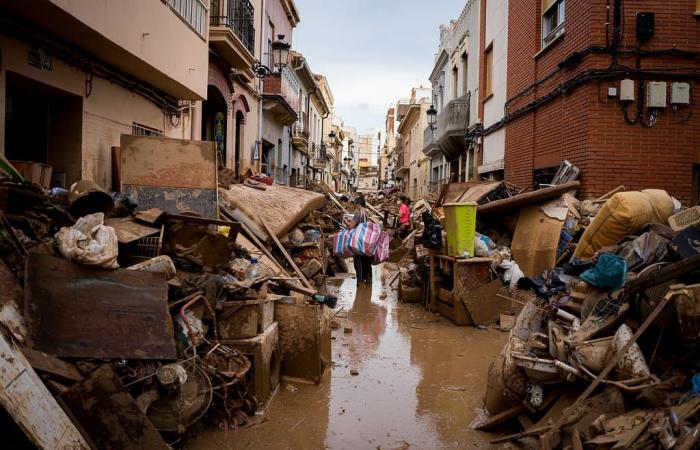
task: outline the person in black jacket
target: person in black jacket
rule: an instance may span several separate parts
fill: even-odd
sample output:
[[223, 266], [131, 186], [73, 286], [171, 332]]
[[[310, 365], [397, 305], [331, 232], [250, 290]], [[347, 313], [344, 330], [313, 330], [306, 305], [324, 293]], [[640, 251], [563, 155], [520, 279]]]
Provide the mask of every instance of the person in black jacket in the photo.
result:
[[[363, 255], [355, 255], [353, 258], [354, 267], [355, 267], [357, 283], [362, 284], [369, 282], [372, 276], [372, 257]], [[360, 197], [353, 202], [360, 208], [354, 215], [352, 219], [345, 221], [345, 225], [350, 229], [356, 228], [359, 224], [367, 222], [369, 214], [366, 208], [366, 203], [364, 198]]]

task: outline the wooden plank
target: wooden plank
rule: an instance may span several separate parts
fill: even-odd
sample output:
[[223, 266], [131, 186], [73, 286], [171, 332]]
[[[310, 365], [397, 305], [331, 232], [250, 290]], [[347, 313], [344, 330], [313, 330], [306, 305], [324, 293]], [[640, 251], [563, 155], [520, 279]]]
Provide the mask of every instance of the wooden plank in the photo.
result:
[[[281, 273], [289, 277], [290, 275], [288, 271], [284, 268], [270, 252], [264, 244], [259, 240], [257, 236], [248, 226], [245, 222], [239, 222], [242, 230], [248, 239], [269, 259], [272, 264], [274, 264]], [[229, 219], [233, 220], [228, 211], [225, 207], [221, 207], [220, 209], [223, 215]]]
[[154, 226], [158, 223], [161, 218], [165, 213], [165, 212], [158, 208], [153, 208], [138, 212], [135, 214], [135, 218], [140, 221]]
[[487, 430], [501, 424], [506, 422], [514, 418], [527, 411], [525, 407], [522, 404], [518, 404], [500, 413], [493, 416], [489, 417], [487, 421], [475, 427], [476, 430], [482, 431]]
[[28, 348], [22, 348], [21, 351], [30, 363], [33, 368], [71, 381], [80, 381], [84, 378], [79, 372], [74, 364], [68, 363], [53, 356]]
[[0, 404], [23, 430], [27, 436], [38, 448], [47, 450], [60, 449], [70, 450], [91, 449], [88, 444], [59, 405], [21, 352], [17, 350], [5, 339], [4, 335], [0, 332], [0, 392]]
[[[343, 213], [347, 213], [347, 211], [345, 207], [336, 199], [333, 193], [329, 193], [328, 196], [335, 205], [342, 210]], [[368, 206], [369, 208], [369, 203]]]
[[623, 192], [627, 189], [624, 185], [621, 185], [616, 188], [608, 192], [602, 196], [593, 201], [595, 202], [593, 203], [604, 203], [614, 195], [618, 193]]
[[60, 357], [146, 359], [173, 359], [177, 358], [172, 320], [168, 308], [168, 287], [162, 274], [128, 270], [107, 270], [79, 265], [65, 259], [47, 255], [29, 254], [26, 267], [25, 312], [33, 347], [37, 350]]
[[430, 304], [428, 308], [430, 312], [437, 312], [436, 284], [435, 275], [435, 257], [431, 254], [429, 257], [429, 263], [430, 265], [429, 270], [430, 286], [429, 284], [430, 294]]
[[541, 189], [536, 191], [520, 194], [508, 199], [497, 200], [483, 205], [479, 205], [477, 211], [477, 216], [480, 217], [516, 212], [520, 209], [531, 204], [540, 203], [559, 197], [565, 193], [574, 190], [580, 186], [580, 181], [573, 182]]
[[119, 242], [123, 244], [128, 244], [135, 241], [158, 233], [160, 229], [138, 223], [129, 218], [109, 218], [105, 220], [105, 225], [112, 227], [115, 231]]
[[314, 288], [306, 277], [293, 260], [289, 254], [279, 240], [266, 223], [259, 218], [260, 222], [262, 223], [268, 234], [279, 250], [293, 269], [295, 273], [304, 284], [310, 289], [314, 289]]
[[91, 374], [89, 379], [77, 384], [59, 396], [97, 449], [157, 450], [166, 450], [170, 448], [164, 441], [153, 425], [137, 405], [135, 401], [126, 390], [117, 376], [109, 366], [103, 365]]

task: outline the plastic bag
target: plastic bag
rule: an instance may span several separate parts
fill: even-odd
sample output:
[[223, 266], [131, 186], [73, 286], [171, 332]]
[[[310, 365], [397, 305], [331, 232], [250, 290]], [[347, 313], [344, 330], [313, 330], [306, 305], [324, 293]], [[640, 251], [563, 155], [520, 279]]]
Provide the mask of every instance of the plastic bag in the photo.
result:
[[509, 283], [511, 288], [517, 287], [517, 284], [520, 279], [526, 277], [516, 262], [511, 260], [507, 260], [502, 262], [499, 267], [506, 270], [503, 277], [505, 283]]
[[118, 252], [118, 240], [114, 229], [104, 225], [104, 213], [95, 213], [81, 218], [71, 227], [64, 227], [55, 235], [61, 255], [66, 258], [81, 264], [105, 268], [114, 269], [119, 267], [117, 260]]

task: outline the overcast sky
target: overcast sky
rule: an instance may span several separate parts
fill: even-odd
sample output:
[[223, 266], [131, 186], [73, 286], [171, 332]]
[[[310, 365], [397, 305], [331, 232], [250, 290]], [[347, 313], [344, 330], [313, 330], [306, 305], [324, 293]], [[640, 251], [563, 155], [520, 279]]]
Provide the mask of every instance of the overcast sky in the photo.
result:
[[335, 100], [336, 115], [343, 119], [346, 126], [355, 126], [360, 133], [369, 128], [384, 128], [386, 109], [400, 98], [409, 97], [411, 86], [427, 85], [439, 42], [439, 25], [457, 19], [467, 1], [461, 0], [295, 0], [302, 20], [295, 31], [293, 47], [305, 55], [313, 72], [327, 75]]

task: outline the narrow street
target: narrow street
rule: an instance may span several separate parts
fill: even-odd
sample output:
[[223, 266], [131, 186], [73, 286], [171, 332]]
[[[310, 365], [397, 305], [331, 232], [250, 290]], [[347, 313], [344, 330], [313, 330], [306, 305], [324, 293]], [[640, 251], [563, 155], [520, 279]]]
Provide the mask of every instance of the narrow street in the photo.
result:
[[[375, 277], [371, 287], [357, 287], [353, 277], [337, 278], [329, 281], [329, 293], [338, 293], [340, 314], [340, 327], [333, 330], [333, 369], [319, 386], [283, 381], [276, 396], [257, 425], [235, 432], [224, 432], [211, 429], [187, 444], [187, 450], [224, 449], [409, 449], [466, 449], [489, 448], [487, 434], [471, 430], [469, 426], [482, 402], [489, 363], [505, 342], [507, 334], [491, 329], [482, 331], [473, 327], [455, 327], [448, 319], [428, 313], [418, 304], [398, 304], [396, 291], [386, 287], [395, 273], [393, 265], [385, 264], [374, 269]], [[352, 333], [345, 333], [345, 327], [352, 328]], [[357, 370], [358, 376], [351, 375], [351, 370]]]

